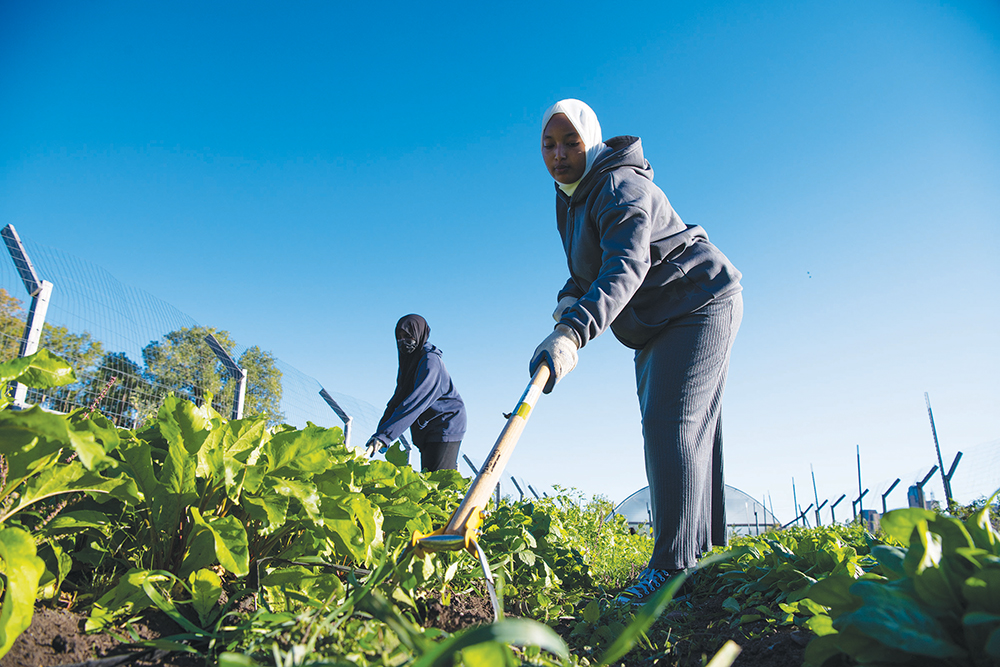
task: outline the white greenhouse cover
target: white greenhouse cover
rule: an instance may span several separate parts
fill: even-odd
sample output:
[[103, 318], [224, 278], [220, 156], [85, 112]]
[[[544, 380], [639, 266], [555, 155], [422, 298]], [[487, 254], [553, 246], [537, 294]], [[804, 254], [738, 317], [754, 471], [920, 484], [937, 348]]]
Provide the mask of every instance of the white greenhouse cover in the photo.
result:
[[[727, 525], [734, 531], [740, 534], [760, 534], [769, 528], [782, 525], [763, 504], [744, 492], [726, 484], [724, 488], [725, 496]], [[634, 527], [651, 523], [651, 517], [649, 487], [647, 486], [635, 492], [619, 504], [611, 513], [624, 515], [628, 523]]]

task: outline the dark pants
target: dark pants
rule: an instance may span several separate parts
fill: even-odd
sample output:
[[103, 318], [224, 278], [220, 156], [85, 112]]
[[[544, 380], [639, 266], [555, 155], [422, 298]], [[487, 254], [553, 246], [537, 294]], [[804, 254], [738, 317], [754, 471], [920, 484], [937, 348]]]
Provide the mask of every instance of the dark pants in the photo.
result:
[[429, 472], [444, 469], [448, 469], [457, 470], [457, 457], [460, 449], [461, 441], [453, 442], [430, 442], [424, 443], [418, 446], [421, 454], [421, 465], [422, 471]]
[[641, 411], [647, 478], [649, 483], [654, 537], [654, 547], [649, 567], [672, 570], [692, 567], [711, 545], [726, 545], [726, 529], [722, 449], [722, 403], [731, 349], [743, 315], [742, 294], [712, 302], [695, 312], [673, 320], [635, 356], [637, 388]]

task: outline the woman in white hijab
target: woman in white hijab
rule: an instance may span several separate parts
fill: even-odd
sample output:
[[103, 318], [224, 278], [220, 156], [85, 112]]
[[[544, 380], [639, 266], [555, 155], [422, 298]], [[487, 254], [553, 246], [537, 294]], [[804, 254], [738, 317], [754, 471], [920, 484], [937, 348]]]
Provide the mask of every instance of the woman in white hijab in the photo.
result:
[[565, 99], [550, 107], [543, 116], [541, 143], [542, 158], [555, 183], [557, 226], [566, 252], [570, 276], [557, 297], [555, 330], [535, 350], [528, 368], [532, 372], [543, 362], [553, 370], [546, 394], [577, 365], [577, 351], [608, 328], [625, 345], [635, 350], [636, 381], [642, 417], [646, 469], [650, 491], [655, 546], [648, 567], [617, 600], [641, 605], [675, 573], [693, 566], [704, 552], [727, 542], [723, 492], [721, 406], [731, 349], [742, 318], [741, 275], [699, 226], [685, 225], [656, 184], [638, 137], [622, 136], [602, 141], [601, 127], [593, 110], [580, 100]]

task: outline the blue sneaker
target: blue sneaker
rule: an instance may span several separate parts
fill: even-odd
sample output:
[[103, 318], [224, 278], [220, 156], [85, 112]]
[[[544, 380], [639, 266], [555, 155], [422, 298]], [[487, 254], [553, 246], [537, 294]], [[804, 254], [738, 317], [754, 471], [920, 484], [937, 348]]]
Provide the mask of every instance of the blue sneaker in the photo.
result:
[[640, 573], [631, 586], [622, 591], [614, 601], [619, 604], [641, 605], [646, 603], [663, 585], [667, 583], [676, 572], [668, 570], [662, 570], [648, 567]]

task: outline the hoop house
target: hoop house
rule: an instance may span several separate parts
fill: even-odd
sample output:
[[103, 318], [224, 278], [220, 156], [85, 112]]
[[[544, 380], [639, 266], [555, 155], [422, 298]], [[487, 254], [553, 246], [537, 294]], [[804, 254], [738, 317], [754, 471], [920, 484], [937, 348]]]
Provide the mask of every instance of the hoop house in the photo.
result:
[[[781, 524], [767, 508], [748, 494], [730, 485], [725, 485], [725, 496], [727, 525], [731, 533], [746, 535], [759, 535], [769, 529], [779, 527]], [[624, 515], [630, 526], [635, 527], [651, 524], [651, 511], [649, 487], [647, 486], [635, 492], [619, 504], [611, 513]]]

